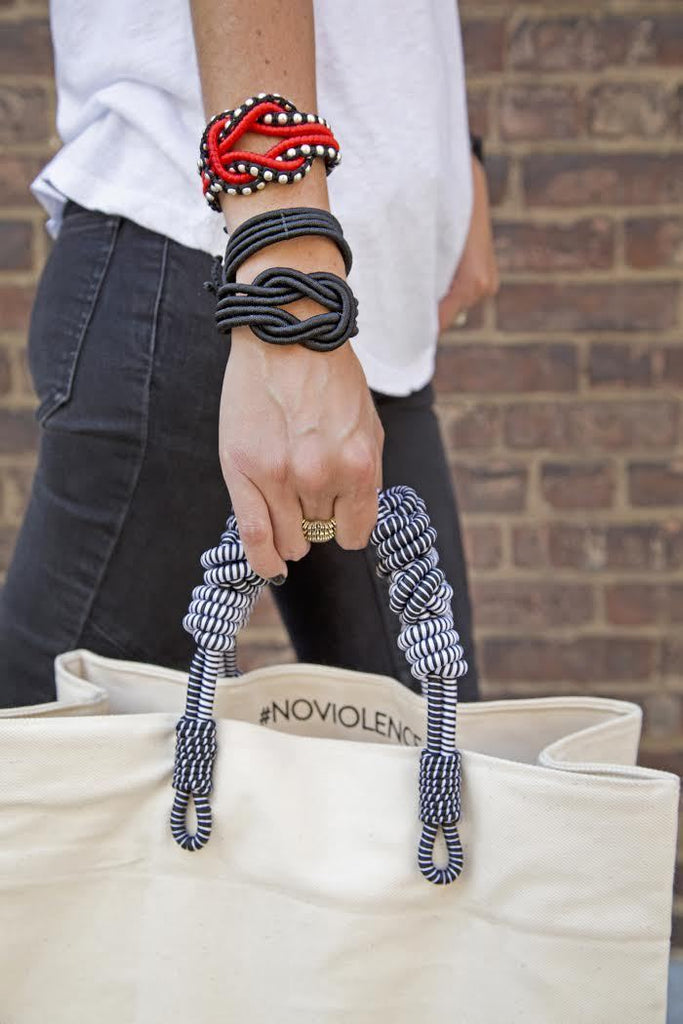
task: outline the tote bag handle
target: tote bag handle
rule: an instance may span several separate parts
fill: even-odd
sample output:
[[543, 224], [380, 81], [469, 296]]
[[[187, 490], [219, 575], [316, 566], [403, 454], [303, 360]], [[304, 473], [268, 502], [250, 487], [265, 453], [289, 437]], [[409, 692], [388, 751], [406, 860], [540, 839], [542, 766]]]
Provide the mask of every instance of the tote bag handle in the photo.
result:
[[[423, 826], [418, 849], [418, 866], [427, 881], [446, 885], [459, 876], [464, 862], [457, 824], [460, 814], [460, 755], [456, 747], [457, 680], [468, 670], [451, 611], [452, 589], [438, 565], [435, 529], [431, 526], [424, 503], [410, 487], [397, 486], [380, 493], [378, 519], [371, 538], [378, 559], [377, 574], [389, 578], [390, 607], [399, 617], [401, 629], [398, 641], [414, 677], [421, 682], [427, 702], [427, 740], [421, 753], [419, 776], [419, 813]], [[237, 676], [235, 641], [267, 581], [255, 574], [247, 562], [234, 516], [229, 517], [219, 545], [203, 553], [204, 584], [195, 588], [184, 626], [194, 637], [197, 645], [189, 673], [185, 712], [178, 722], [173, 783], [176, 793], [171, 814], [171, 831], [176, 842], [185, 850], [196, 851], [205, 845], [210, 837], [212, 819], [209, 799], [216, 748], [216, 724], [212, 714], [217, 676]], [[434, 847], [440, 829], [447, 848], [447, 863], [441, 867], [434, 863]], [[188, 830], [186, 819], [190, 799], [194, 801], [196, 824], [194, 832]]]

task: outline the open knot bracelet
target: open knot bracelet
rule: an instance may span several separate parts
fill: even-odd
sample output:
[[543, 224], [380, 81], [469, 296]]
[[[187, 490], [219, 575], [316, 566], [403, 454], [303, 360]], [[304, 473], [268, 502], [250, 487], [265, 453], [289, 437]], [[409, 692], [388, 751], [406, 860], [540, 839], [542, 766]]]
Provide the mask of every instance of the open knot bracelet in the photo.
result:
[[[219, 213], [221, 208], [217, 197], [222, 190], [229, 195], [249, 195], [271, 183], [290, 184], [301, 180], [310, 171], [314, 158], [324, 159], [328, 175], [341, 159], [339, 145], [327, 121], [315, 114], [299, 111], [292, 102], [275, 93], [261, 93], [245, 100], [238, 108], [220, 113], [210, 120], [202, 135], [198, 168], [204, 194], [210, 207]], [[240, 147], [240, 141], [249, 132], [275, 137], [276, 141], [264, 154]]]

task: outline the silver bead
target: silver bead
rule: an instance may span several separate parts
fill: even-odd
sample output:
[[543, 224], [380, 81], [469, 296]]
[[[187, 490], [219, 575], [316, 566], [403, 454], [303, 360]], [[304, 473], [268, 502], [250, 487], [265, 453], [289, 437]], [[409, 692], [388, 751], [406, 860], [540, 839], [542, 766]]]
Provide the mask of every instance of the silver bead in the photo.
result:
[[307, 113], [307, 120], [310, 124], [316, 121], [316, 119], [315, 115], [309, 113], [308, 115]]
[[292, 158], [296, 156], [296, 150], [293, 148], [291, 148], [286, 151], [286, 156], [290, 158]]
[[248, 106], [249, 106], [253, 105], [254, 101], [254, 99], [252, 98], [250, 98], [245, 101], [245, 105]]
[[258, 94], [257, 98], [260, 99], [264, 99], [267, 94], [263, 92], [262, 92]]
[[271, 124], [273, 120], [273, 116], [272, 113], [265, 114], [263, 119], [265, 124]]
[[243, 108], [239, 107], [233, 111], [233, 117], [237, 117], [241, 115], [242, 113], [242, 109]]
[[303, 176], [301, 172], [298, 172], [294, 174], [294, 181], [298, 181], [302, 179]]
[[234, 188], [230, 187], [226, 190], [228, 195], [233, 195], [233, 196], [237, 194], [237, 190]]
[[285, 174], [280, 174], [278, 177], [278, 182], [283, 184], [288, 182], [288, 176]]
[[252, 193], [252, 189], [251, 188], [247, 186], [242, 188], [242, 194], [244, 195], [248, 195]]
[[311, 149], [310, 145], [306, 144], [302, 144], [301, 148], [301, 152], [306, 155], [310, 154], [311, 150]]
[[337, 164], [341, 163], [342, 156], [340, 151], [337, 151], [335, 159], [336, 164]]
[[328, 149], [328, 156], [333, 159], [336, 155], [336, 151], [334, 148], [330, 147]]
[[265, 188], [267, 186], [266, 185], [265, 181], [259, 181], [256, 185], [257, 190], [261, 190]]
[[300, 123], [303, 119], [302, 114], [298, 112], [294, 113], [294, 114], [292, 119], [294, 123]]
[[246, 169], [246, 166], [242, 163], [241, 163], [237, 165], [237, 170], [241, 173], [245, 173]]
[[288, 120], [287, 115], [284, 113], [280, 113], [278, 116], [278, 122], [281, 124], [286, 124]]
[[323, 146], [321, 145], [317, 145], [316, 148], [316, 154], [320, 156], [324, 155], [325, 150]]
[[270, 170], [265, 170], [263, 176], [266, 181], [270, 181], [272, 180], [274, 176], [272, 171]]
[[250, 173], [253, 177], [257, 177], [259, 174], [259, 169], [257, 166], [253, 165], [249, 168]]

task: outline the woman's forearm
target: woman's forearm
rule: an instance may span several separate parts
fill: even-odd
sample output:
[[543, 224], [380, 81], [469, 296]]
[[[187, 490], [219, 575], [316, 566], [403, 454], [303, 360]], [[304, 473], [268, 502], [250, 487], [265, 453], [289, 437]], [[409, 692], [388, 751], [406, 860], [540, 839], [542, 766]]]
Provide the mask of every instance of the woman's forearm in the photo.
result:
[[[207, 119], [222, 110], [235, 108], [248, 97], [264, 92], [276, 92], [290, 100], [302, 111], [317, 112], [313, 0], [192, 0], [193, 25], [205, 108]], [[244, 220], [262, 211], [291, 206], [310, 206], [329, 209], [325, 169], [322, 160], [314, 160], [310, 174], [295, 185], [273, 185], [250, 196], [220, 196], [228, 228], [233, 229]], [[273, 141], [256, 134], [245, 135], [244, 142], [255, 151], [265, 151]]]

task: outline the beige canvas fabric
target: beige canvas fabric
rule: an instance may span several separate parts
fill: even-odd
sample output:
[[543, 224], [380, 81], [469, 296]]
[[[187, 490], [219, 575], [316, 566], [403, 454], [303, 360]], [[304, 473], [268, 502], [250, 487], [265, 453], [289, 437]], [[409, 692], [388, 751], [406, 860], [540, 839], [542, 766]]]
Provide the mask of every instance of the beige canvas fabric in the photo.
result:
[[176, 720], [184, 703], [184, 675], [150, 666], [110, 661], [80, 650], [57, 659], [57, 703], [0, 713], [0, 1021], [4, 1024], [312, 1024], [427, 1024], [664, 1024], [679, 779], [635, 766], [641, 723], [640, 709], [627, 702], [586, 697], [504, 701], [461, 706], [458, 727], [463, 769], [461, 834], [467, 859], [462, 876], [448, 888], [431, 886], [417, 871], [417, 769], [425, 718], [423, 700], [386, 678], [304, 665], [271, 668], [220, 684], [216, 705], [219, 748], [214, 777], [212, 837], [205, 849], [189, 854], [175, 845], [168, 826]]

